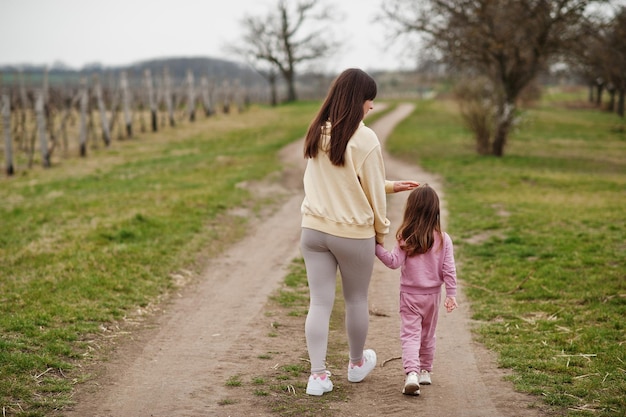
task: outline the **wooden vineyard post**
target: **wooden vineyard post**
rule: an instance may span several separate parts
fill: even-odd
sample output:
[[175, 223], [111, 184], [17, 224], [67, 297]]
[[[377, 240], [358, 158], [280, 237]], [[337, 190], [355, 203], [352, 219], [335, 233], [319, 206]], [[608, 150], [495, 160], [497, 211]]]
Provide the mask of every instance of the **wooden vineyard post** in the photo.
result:
[[132, 137], [132, 119], [130, 105], [130, 91], [126, 72], [124, 70], [121, 74], [120, 86], [122, 91], [122, 101], [125, 123], [126, 121], [126, 129], [127, 137]]
[[71, 118], [72, 108], [72, 98], [67, 97], [64, 101], [64, 106], [63, 117], [59, 129], [59, 134], [62, 135], [62, 142], [63, 152], [66, 157], [69, 151], [69, 144], [67, 130], [67, 126], [68, 122]]
[[231, 98], [230, 84], [229, 81], [225, 79], [222, 83], [223, 105], [223, 110], [224, 114], [228, 114], [230, 112]]
[[194, 80], [194, 76], [192, 70], [187, 70], [187, 83], [188, 113], [189, 121], [193, 122], [195, 119], [195, 103]]
[[171, 93], [171, 80], [167, 66], [163, 71], [164, 83], [164, 97], [166, 105], [169, 118], [169, 123], [171, 127], [175, 126], [174, 112]]
[[[112, 136], [118, 120], [119, 104], [119, 89], [114, 87], [114, 78], [112, 73], [109, 78], [109, 89], [112, 91], [111, 96], [111, 106], [110, 104], [111, 115], [109, 125], [109, 130]], [[117, 138], [121, 140], [122, 136], [119, 128], [116, 128], [118, 133]]]
[[50, 156], [48, 151], [46, 133], [46, 120], [44, 112], [44, 94], [42, 90], [37, 91], [35, 110], [38, 130], [40, 142], [40, 148], [42, 160], [43, 167], [50, 167]]
[[2, 96], [2, 113], [4, 130], [5, 142], [5, 149], [6, 171], [7, 175], [11, 176], [14, 174], [13, 157], [12, 150], [11, 127], [10, 100], [9, 94], [3, 93]]
[[243, 88], [240, 83], [239, 79], [234, 80], [234, 100], [237, 107], [239, 113], [243, 112], [245, 108], [244, 103], [244, 99]]
[[103, 139], [105, 146], [109, 146], [111, 141], [111, 137], [109, 127], [109, 123], [107, 119], [106, 109], [102, 95], [102, 90], [98, 75], [96, 73], [94, 76], [94, 91], [100, 115], [102, 130]]
[[20, 137], [18, 142], [24, 150], [26, 150], [29, 155], [29, 167], [32, 162], [34, 151], [34, 140], [29, 142], [28, 138], [27, 123], [27, 112], [30, 106], [30, 104], [26, 92], [23, 70], [19, 70], [19, 85], [20, 107], [18, 126], [19, 126]]
[[163, 129], [166, 125], [166, 112], [160, 111], [162, 110], [161, 105], [162, 101], [164, 98], [164, 85], [163, 81], [160, 77], [156, 76], [154, 77], [155, 89], [155, 101], [157, 117], [157, 124]]
[[151, 117], [151, 123], [152, 131], [155, 132], [158, 130], [158, 124], [157, 109], [154, 90], [153, 85], [151, 73], [150, 69], [145, 69], [144, 73], [146, 88]]
[[212, 107], [211, 94], [208, 80], [206, 76], [201, 77], [201, 92], [203, 104], [205, 110], [205, 114], [207, 117], [213, 115], [214, 111]]
[[83, 76], [80, 81], [79, 97], [80, 117], [79, 143], [80, 151], [80, 156], [85, 157], [86, 155], [87, 129], [87, 124], [86, 120], [87, 116], [87, 104], [88, 99], [87, 84], [86, 80]]
[[49, 97], [49, 71], [47, 65], [44, 70], [43, 81], [43, 94], [44, 106], [48, 105]]

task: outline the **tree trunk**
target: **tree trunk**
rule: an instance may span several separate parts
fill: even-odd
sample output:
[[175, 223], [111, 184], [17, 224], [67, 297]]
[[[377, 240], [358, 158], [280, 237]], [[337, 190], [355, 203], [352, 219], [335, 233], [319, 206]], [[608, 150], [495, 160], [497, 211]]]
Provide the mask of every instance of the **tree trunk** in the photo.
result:
[[42, 164], [45, 168], [50, 167], [50, 158], [47, 145], [46, 130], [46, 121], [44, 111], [44, 102], [43, 91], [39, 90], [37, 94], [35, 110], [36, 112], [37, 126], [39, 135], [40, 143], [40, 149], [42, 160]]
[[499, 111], [495, 130], [494, 139], [492, 145], [492, 154], [499, 157], [503, 156], [505, 147], [514, 116], [515, 105], [511, 103], [505, 103]]
[[602, 100], [602, 95], [604, 87], [604, 83], [600, 82], [598, 82], [597, 85], [596, 104], [597, 106], [601, 106]]
[[617, 109], [617, 113], [620, 117], [624, 118], [625, 114], [625, 95], [626, 89], [624, 88], [620, 88], [619, 91], [619, 95]]
[[10, 100], [9, 94], [2, 94], [2, 113], [4, 130], [5, 142], [5, 147], [6, 173], [8, 176], [12, 176], [14, 174], [13, 157], [12, 147], [11, 128]]
[[261, 71], [258, 72], [268, 81], [270, 92], [270, 102], [271, 106], [277, 106], [278, 102], [277, 83], [278, 75], [274, 69], [270, 68], [267, 72]]
[[297, 100], [297, 97], [295, 85], [295, 80], [293, 74], [292, 74], [287, 78], [288, 88], [288, 94], [287, 101], [289, 102], [293, 102]]
[[609, 94], [609, 102], [607, 108], [608, 112], [614, 112], [615, 110], [615, 97], [616, 89], [613, 87], [608, 87], [607, 90]]

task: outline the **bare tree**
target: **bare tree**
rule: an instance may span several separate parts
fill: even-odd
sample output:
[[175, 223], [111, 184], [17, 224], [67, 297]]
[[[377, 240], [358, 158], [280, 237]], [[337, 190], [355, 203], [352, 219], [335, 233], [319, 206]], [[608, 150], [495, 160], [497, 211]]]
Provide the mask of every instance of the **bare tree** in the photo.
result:
[[275, 79], [273, 67], [277, 69], [287, 84], [287, 101], [297, 101], [296, 86], [296, 67], [300, 64], [320, 59], [329, 55], [337, 49], [339, 44], [335, 41], [329, 28], [323, 25], [332, 21], [332, 16], [319, 0], [300, 0], [296, 1], [278, 0], [275, 10], [271, 11], [264, 17], [254, 16], [246, 16], [241, 22], [244, 29], [244, 34], [239, 45], [232, 45], [228, 48], [233, 52], [243, 57], [263, 75], [267, 73], [268, 82], [272, 83]]
[[572, 29], [581, 20], [588, 6], [603, 1], [583, 0], [426, 0], [417, 2], [410, 0], [390, 0], [382, 4], [385, 19], [393, 24], [397, 35], [416, 34], [423, 36], [427, 46], [439, 52], [442, 60], [455, 70], [486, 77], [492, 85], [495, 106], [493, 135], [490, 145], [490, 154], [502, 156], [514, 119], [517, 102], [522, 92], [546, 66], [548, 58], [558, 53], [579, 35]]

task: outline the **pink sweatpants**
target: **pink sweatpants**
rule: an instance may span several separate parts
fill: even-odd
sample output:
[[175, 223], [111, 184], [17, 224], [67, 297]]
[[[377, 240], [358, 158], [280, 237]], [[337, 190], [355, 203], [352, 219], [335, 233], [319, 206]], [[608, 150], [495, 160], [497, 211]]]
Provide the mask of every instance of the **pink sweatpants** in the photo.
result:
[[438, 313], [441, 301], [441, 293], [421, 295], [400, 292], [401, 337], [403, 366], [405, 373], [416, 372], [423, 370], [432, 371], [436, 342], [435, 334], [438, 318]]

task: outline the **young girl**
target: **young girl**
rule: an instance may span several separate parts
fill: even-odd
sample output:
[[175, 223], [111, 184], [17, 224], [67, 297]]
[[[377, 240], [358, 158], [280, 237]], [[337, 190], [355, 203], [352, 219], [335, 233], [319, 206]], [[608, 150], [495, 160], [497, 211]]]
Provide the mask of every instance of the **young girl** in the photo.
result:
[[448, 234], [441, 231], [439, 199], [435, 191], [426, 183], [413, 190], [407, 199], [403, 221], [396, 234], [397, 243], [392, 252], [388, 252], [381, 244], [376, 244], [376, 256], [388, 267], [394, 269], [401, 267], [400, 303], [402, 358], [406, 378], [402, 394], [420, 395], [420, 385], [430, 385], [435, 347], [435, 334], [441, 298], [441, 287], [445, 282], [446, 292], [445, 307], [449, 313], [459, 306], [456, 301], [456, 272], [452, 242]]

